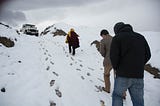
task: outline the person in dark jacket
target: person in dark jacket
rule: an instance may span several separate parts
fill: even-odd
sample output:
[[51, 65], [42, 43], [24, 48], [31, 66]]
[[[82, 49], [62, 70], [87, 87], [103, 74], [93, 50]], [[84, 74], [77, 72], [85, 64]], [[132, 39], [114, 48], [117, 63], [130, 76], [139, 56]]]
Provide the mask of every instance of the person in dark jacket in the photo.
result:
[[133, 105], [134, 106], [144, 106], [144, 83], [143, 79], [144, 75], [144, 66], [149, 60], [151, 56], [150, 49], [145, 37], [138, 33], [134, 32], [132, 27], [130, 24], [126, 24], [122, 22], [118, 22], [114, 27], [115, 36], [113, 37], [110, 50], [110, 55], [111, 63], [113, 68], [116, 72], [116, 76], [114, 84], [114, 88], [112, 96], [112, 106], [123, 106], [123, 101], [122, 96], [123, 98], [123, 92], [125, 92], [128, 88], [128, 90], [130, 94]]
[[75, 32], [73, 28], [71, 28], [67, 35], [66, 40], [65, 42], [68, 43], [69, 49], [69, 53], [73, 52], [72, 53], [72, 55], [75, 55], [75, 49], [79, 47], [80, 47], [79, 44], [79, 38], [78, 40], [79, 35]]

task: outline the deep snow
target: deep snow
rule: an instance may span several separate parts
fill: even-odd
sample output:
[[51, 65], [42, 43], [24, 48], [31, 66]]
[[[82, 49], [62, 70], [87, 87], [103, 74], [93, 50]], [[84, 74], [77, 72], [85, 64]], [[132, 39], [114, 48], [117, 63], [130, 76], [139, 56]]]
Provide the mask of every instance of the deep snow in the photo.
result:
[[[112, 99], [111, 95], [96, 88], [104, 85], [103, 80], [103, 67], [102, 63], [103, 59], [94, 46], [90, 46], [90, 43], [94, 40], [100, 40], [99, 30], [93, 28], [83, 27], [74, 27], [76, 32], [80, 35], [80, 48], [76, 49], [76, 55], [74, 56], [68, 53], [68, 47], [65, 43], [65, 36], [59, 36], [53, 37], [51, 33], [48, 33], [47, 35], [39, 37], [30, 36], [22, 34], [18, 35], [14, 29], [7, 28], [0, 24], [0, 35], [12, 38], [14, 40], [16, 37], [15, 47], [11, 48], [7, 48], [2, 45], [0, 47], [0, 89], [5, 88], [6, 92], [0, 92], [0, 106], [49, 106], [51, 101], [52, 102], [56, 103], [56, 106], [101, 106], [101, 100], [105, 102], [105, 106], [111, 106]], [[154, 79], [153, 76], [145, 71], [144, 84], [145, 82], [144, 92], [145, 106], [160, 106], [160, 89], [160, 79]], [[160, 32], [140, 32], [144, 34], [150, 46], [152, 54], [152, 59], [148, 62], [160, 69], [160, 60], [159, 62], [160, 54], [160, 36]], [[54, 25], [58, 28], [62, 29], [67, 32], [72, 26], [67, 25], [62, 23]], [[132, 106], [132, 104], [129, 95], [127, 91], [127, 98], [124, 102], [125, 106]], [[111, 88], [113, 91], [113, 72], [111, 72]], [[50, 85], [51, 80], [53, 80], [53, 85]], [[54, 27], [50, 29], [54, 32]], [[60, 98], [58, 95], [58, 93], [62, 95]]]

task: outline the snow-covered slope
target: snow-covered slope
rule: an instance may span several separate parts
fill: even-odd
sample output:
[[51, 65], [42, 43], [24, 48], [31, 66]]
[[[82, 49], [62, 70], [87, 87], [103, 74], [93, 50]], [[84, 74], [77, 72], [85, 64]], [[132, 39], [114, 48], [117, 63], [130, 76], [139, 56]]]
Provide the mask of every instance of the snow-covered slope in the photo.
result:
[[[101, 106], [101, 101], [105, 101], [105, 106], [111, 106], [112, 99], [111, 95], [98, 88], [104, 85], [103, 78], [103, 68], [102, 63], [103, 59], [94, 46], [90, 46], [90, 44], [93, 40], [100, 39], [99, 32], [95, 29], [83, 27], [76, 27], [75, 30], [80, 36], [80, 48], [76, 49], [76, 55], [74, 56], [68, 53], [68, 47], [65, 43], [65, 36], [57, 36], [53, 37], [51, 32], [44, 36], [38, 37], [23, 35], [25, 34], [18, 35], [14, 29], [6, 29], [0, 25], [1, 30], [0, 31], [0, 35], [8, 36], [16, 38], [17, 42], [13, 48], [7, 48], [3, 46], [0, 46], [0, 89], [5, 87], [5, 92], [0, 92], [0, 106], [50, 106], [50, 103], [56, 104], [56, 106]], [[145, 79], [144, 77], [145, 85], [145, 106], [160, 106], [160, 89], [160, 79], [153, 79], [153, 76], [146, 72], [145, 73]], [[152, 54], [153, 57], [151, 58], [150, 62], [160, 68], [159, 62], [160, 50], [159, 44], [160, 37], [158, 36], [160, 32], [142, 32], [145, 34], [148, 41], [151, 46]], [[63, 24], [59, 24], [55, 27], [62, 29], [66, 32], [73, 26]], [[129, 94], [127, 92], [127, 98], [124, 102], [126, 106], [132, 106]], [[111, 87], [113, 91], [113, 73], [111, 73]], [[49, 30], [55, 30], [52, 28]]]

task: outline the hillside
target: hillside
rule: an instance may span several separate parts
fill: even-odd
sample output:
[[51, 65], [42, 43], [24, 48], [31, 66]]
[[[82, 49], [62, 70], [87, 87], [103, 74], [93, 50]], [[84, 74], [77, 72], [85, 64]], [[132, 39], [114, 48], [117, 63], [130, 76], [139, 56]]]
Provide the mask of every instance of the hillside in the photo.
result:
[[[12, 39], [15, 43], [14, 47], [8, 48], [0, 44], [0, 90], [1, 88], [0, 97], [0, 106], [101, 106], [101, 102], [104, 102], [105, 106], [111, 106], [112, 95], [105, 92], [100, 89], [104, 85], [103, 78], [103, 67], [102, 63], [103, 59], [97, 51], [95, 46], [90, 46], [90, 44], [93, 40], [100, 39], [99, 32], [91, 28], [85, 27], [74, 27], [76, 32], [80, 35], [80, 48], [76, 49], [76, 55], [74, 56], [68, 53], [68, 47], [65, 43], [65, 36], [57, 36], [53, 37], [53, 33], [55, 30], [55, 26], [57, 29], [61, 29], [67, 33], [72, 26], [60, 23], [62, 24], [56, 24], [50, 27], [49, 28], [49, 32], [43, 36], [38, 37], [25, 35], [26, 34], [18, 34], [15, 29], [0, 25], [0, 35]], [[160, 106], [160, 89], [160, 79], [154, 79], [152, 75], [146, 72], [145, 73], [145, 79], [144, 77], [145, 85], [144, 91], [145, 93], [144, 97], [145, 99], [145, 106]], [[160, 47], [158, 47], [160, 38], [159, 36], [160, 32], [142, 32], [145, 36], [151, 47], [152, 57], [149, 63], [156, 67], [160, 69], [159, 61], [160, 55]], [[127, 97], [124, 102], [126, 106], [132, 106], [132, 104], [129, 95], [127, 91]], [[113, 91], [113, 73], [111, 73], [111, 88]]]

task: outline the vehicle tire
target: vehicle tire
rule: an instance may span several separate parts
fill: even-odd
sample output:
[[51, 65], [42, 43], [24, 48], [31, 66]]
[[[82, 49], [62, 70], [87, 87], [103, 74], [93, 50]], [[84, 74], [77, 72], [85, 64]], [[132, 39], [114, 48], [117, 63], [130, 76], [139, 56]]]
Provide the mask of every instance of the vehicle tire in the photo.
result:
[[38, 37], [39, 34], [37, 32], [36, 36]]

